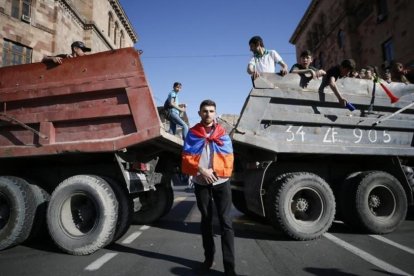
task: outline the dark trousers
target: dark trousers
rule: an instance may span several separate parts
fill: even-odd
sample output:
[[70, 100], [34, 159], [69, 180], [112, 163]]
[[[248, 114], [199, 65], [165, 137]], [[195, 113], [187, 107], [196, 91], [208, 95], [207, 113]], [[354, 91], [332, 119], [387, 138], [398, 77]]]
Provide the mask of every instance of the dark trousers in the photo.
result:
[[204, 252], [206, 260], [214, 260], [215, 247], [213, 235], [213, 199], [215, 203], [220, 224], [221, 234], [221, 242], [223, 258], [223, 263], [225, 272], [230, 273], [234, 272], [235, 265], [234, 254], [234, 233], [232, 225], [232, 220], [230, 215], [232, 204], [231, 190], [229, 181], [215, 186], [211, 185], [206, 186], [195, 184], [195, 193], [198, 207], [201, 213], [201, 229]]

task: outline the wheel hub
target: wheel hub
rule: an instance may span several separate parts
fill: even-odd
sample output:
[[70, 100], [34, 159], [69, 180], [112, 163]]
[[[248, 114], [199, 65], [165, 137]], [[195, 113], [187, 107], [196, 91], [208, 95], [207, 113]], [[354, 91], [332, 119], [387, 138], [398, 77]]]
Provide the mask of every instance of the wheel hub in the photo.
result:
[[306, 212], [308, 210], [309, 206], [309, 204], [307, 200], [303, 198], [299, 198], [298, 200], [297, 198], [296, 206], [296, 210], [300, 212]]
[[[72, 226], [78, 230], [83, 233], [89, 232], [93, 227], [97, 219], [96, 209], [92, 201], [87, 197], [83, 195], [79, 195], [77, 196], [73, 196], [71, 200], [71, 206], [72, 222]], [[66, 227], [70, 228], [70, 224], [67, 224]], [[77, 232], [73, 229], [73, 233]]]
[[381, 205], [381, 201], [379, 197], [380, 196], [375, 195], [371, 195], [369, 198], [369, 206], [372, 208], [377, 208]]

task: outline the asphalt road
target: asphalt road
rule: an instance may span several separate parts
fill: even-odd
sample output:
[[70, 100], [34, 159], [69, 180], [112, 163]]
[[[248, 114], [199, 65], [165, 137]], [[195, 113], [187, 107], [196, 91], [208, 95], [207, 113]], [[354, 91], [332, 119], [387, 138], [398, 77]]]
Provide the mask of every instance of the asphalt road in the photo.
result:
[[[149, 226], [133, 225], [125, 235], [116, 243], [89, 256], [72, 256], [61, 253], [48, 238], [28, 244], [22, 245], [0, 252], [0, 275], [98, 275], [102, 276], [127, 275], [196, 275], [193, 269], [203, 260], [203, 254], [199, 229], [200, 216], [192, 193], [186, 193], [182, 186], [176, 189], [175, 203], [171, 212], [157, 223]], [[396, 232], [384, 236], [366, 235], [351, 232], [343, 223], [335, 222], [329, 232], [319, 239], [307, 242], [292, 241], [262, 222], [253, 220], [234, 210], [234, 217], [236, 260], [236, 270], [241, 275], [376, 275], [414, 275], [414, 216], [406, 220]], [[220, 235], [215, 238], [217, 250], [216, 263], [209, 275], [223, 275], [221, 259]]]

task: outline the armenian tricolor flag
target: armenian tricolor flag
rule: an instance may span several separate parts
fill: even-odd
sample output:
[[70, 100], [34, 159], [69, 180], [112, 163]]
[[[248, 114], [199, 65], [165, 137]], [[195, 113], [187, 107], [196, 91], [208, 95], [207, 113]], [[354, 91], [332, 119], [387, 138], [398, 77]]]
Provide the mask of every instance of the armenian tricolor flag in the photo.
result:
[[189, 131], [184, 142], [184, 146], [182, 154], [182, 173], [190, 175], [197, 176], [198, 166], [202, 152], [207, 143], [211, 143], [213, 152], [213, 169], [217, 176], [223, 178], [230, 177], [233, 169], [233, 162], [234, 160], [232, 143], [229, 136], [221, 125], [217, 124], [214, 125], [211, 135], [208, 135], [204, 127], [200, 122], [192, 128]]

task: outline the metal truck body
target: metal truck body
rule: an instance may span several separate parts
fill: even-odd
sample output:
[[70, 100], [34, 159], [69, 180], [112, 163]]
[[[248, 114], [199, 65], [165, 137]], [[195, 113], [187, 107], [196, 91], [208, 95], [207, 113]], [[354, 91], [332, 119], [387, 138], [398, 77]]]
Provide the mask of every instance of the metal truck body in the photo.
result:
[[89, 254], [117, 239], [125, 233], [132, 219], [139, 223], [150, 223], [168, 212], [173, 202], [171, 178], [178, 164], [182, 143], [181, 139], [166, 132], [145, 76], [138, 52], [133, 47], [64, 60], [62, 65], [51, 63], [38, 63], [0, 68], [0, 250], [20, 243], [35, 234], [37, 225], [46, 215], [47, 226], [51, 237], [60, 248], [69, 253], [79, 255]]
[[[233, 204], [244, 213], [266, 217], [271, 224], [295, 239], [306, 240], [319, 237], [330, 227], [335, 216], [353, 227], [372, 233], [387, 233], [393, 231], [405, 218], [408, 206], [413, 204], [412, 190], [414, 185], [412, 169], [414, 165], [414, 86], [400, 83], [383, 84], [400, 100], [392, 105], [381, 85], [369, 80], [346, 78], [338, 80], [337, 85], [342, 94], [356, 109], [352, 111], [340, 106], [330, 87], [321, 88], [321, 80], [310, 80], [296, 74], [281, 77], [276, 74], [263, 74], [256, 82], [248, 97], [232, 134], [236, 154], [235, 169], [232, 180]], [[306, 87], [299, 85], [309, 82]]]

